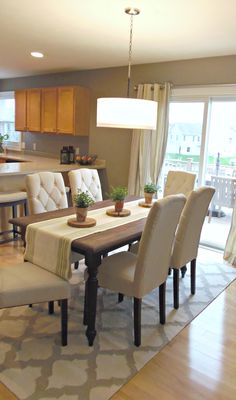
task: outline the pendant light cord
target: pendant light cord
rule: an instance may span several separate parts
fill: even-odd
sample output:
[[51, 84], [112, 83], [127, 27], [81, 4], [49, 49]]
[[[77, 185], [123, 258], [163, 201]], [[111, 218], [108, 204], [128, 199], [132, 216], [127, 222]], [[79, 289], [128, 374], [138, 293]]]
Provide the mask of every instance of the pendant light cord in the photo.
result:
[[133, 14], [131, 14], [130, 17], [130, 32], [129, 49], [128, 67], [128, 77], [127, 92], [127, 96], [129, 99], [130, 95], [130, 86], [131, 74], [131, 70], [132, 52], [132, 47], [133, 29]]

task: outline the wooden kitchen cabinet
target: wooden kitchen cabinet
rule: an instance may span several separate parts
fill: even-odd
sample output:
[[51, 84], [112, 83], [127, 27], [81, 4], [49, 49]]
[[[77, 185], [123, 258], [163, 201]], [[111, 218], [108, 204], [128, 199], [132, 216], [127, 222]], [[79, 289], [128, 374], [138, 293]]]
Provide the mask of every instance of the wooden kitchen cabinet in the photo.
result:
[[90, 105], [90, 89], [78, 86], [65, 86], [63, 87], [57, 87], [37, 89], [21, 90], [15, 92], [16, 110], [16, 119], [15, 124], [16, 130], [25, 131], [66, 134], [84, 136], [89, 135]]
[[41, 126], [41, 130], [42, 132], [53, 133], [57, 132], [57, 88], [43, 88], [41, 92], [42, 100]]
[[85, 136], [89, 134], [90, 103], [90, 93], [89, 89], [78, 86], [73, 87], [58, 87], [58, 99], [57, 122], [57, 129], [58, 133], [65, 134], [69, 134]]
[[25, 131], [40, 132], [41, 128], [41, 89], [29, 89], [27, 90], [19, 90], [15, 92], [15, 130], [20, 131]]
[[19, 91], [15, 91], [15, 130], [18, 131], [23, 131], [27, 130], [27, 122], [26, 118], [27, 112], [27, 90], [17, 90]]

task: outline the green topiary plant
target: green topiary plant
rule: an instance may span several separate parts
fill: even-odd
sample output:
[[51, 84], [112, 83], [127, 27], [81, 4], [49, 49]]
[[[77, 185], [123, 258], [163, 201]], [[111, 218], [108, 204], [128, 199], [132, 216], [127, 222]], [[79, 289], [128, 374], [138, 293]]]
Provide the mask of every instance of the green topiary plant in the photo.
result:
[[4, 152], [3, 145], [2, 147], [4, 140], [8, 140], [9, 136], [8, 134], [1, 134], [0, 132], [0, 153], [3, 153]]
[[128, 191], [126, 187], [118, 186], [116, 187], [111, 187], [111, 191], [109, 197], [114, 201], [120, 201], [124, 200], [128, 193]]
[[95, 202], [92, 197], [91, 197], [87, 191], [86, 192], [82, 192], [79, 188], [78, 191], [78, 193], [73, 196], [74, 207], [75, 206], [81, 208], [87, 208], [95, 203]]
[[145, 184], [144, 188], [144, 192], [147, 193], [151, 193], [153, 194], [157, 192], [157, 185], [153, 183], [149, 183]]

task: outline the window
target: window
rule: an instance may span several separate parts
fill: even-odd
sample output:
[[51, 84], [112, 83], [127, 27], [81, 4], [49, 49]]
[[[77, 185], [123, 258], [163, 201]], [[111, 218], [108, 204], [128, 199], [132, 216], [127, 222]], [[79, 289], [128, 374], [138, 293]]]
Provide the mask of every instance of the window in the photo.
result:
[[1, 92], [0, 95], [0, 133], [9, 135], [9, 139], [5, 142], [8, 148], [16, 150], [20, 150], [21, 146], [21, 133], [15, 131], [15, 105], [14, 92]]

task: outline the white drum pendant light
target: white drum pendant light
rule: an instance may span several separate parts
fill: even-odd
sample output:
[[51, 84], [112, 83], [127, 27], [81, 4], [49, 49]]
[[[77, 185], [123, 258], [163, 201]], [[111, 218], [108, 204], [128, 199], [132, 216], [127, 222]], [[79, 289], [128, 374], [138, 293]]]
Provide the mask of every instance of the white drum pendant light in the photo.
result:
[[131, 65], [132, 47], [133, 23], [133, 16], [139, 14], [140, 10], [136, 8], [127, 8], [124, 12], [130, 15], [130, 35], [129, 52], [128, 73], [128, 77], [127, 98], [101, 98], [97, 99], [97, 126], [100, 127], [122, 128], [135, 129], [156, 129], [157, 115], [157, 102], [148, 100], [129, 98], [130, 90]]

